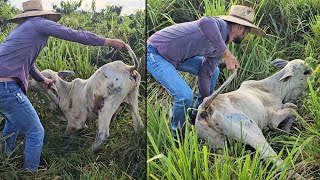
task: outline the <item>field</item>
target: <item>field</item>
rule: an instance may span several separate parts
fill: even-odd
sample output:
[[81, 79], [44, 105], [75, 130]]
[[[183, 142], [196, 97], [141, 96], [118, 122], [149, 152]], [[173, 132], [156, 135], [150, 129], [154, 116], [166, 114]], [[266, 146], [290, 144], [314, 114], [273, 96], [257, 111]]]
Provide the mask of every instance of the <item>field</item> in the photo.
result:
[[[60, 113], [58, 110], [51, 111], [47, 106], [49, 100], [46, 96], [30, 91], [28, 95], [39, 115], [45, 130], [45, 138], [44, 143], [39, 172], [31, 173], [24, 172], [21, 168], [23, 161], [24, 136], [21, 134], [18, 138], [16, 149], [10, 158], [0, 153], [0, 179], [119, 179], [144, 179], [146, 171], [145, 165], [146, 159], [146, 146], [145, 131], [138, 133], [134, 133], [131, 117], [127, 110], [124, 110], [117, 115], [116, 121], [111, 122], [110, 133], [110, 137], [103, 145], [100, 151], [94, 154], [87, 151], [94, 141], [95, 136], [97, 129], [97, 121], [87, 122], [89, 128], [77, 131], [75, 135], [69, 136], [64, 135], [67, 122], [63, 121], [59, 119]], [[120, 15], [121, 7], [117, 6], [109, 6], [102, 10], [97, 11], [93, 2], [89, 12], [74, 11], [81, 5], [67, 0], [65, 4], [59, 4], [54, 8], [63, 14], [63, 18], [58, 22], [70, 28], [81, 29], [92, 32], [104, 37], [115, 38], [121, 39], [129, 44], [137, 55], [141, 60], [141, 66], [139, 71], [142, 76], [142, 80], [140, 88], [140, 100], [139, 104], [141, 116], [145, 124], [146, 115], [145, 108], [145, 91], [146, 87], [145, 78], [145, 50], [144, 46], [145, 32], [145, 12], [141, 11], [131, 15]], [[37, 60], [37, 65], [41, 70], [46, 69], [51, 69], [56, 71], [67, 70], [73, 70], [77, 77], [87, 79], [100, 66], [113, 60], [122, 60], [128, 64], [132, 64], [129, 55], [126, 51], [119, 51], [110, 59], [104, 56], [110, 51], [110, 47], [91, 47], [50, 37], [47, 45], [42, 51]], [[0, 41], [1, 43], [16, 25], [7, 23], [6, 19], [14, 16], [19, 10], [12, 8], [7, 1], [0, 0]], [[0, 117], [0, 129], [3, 130], [4, 120]]]
[[[249, 35], [241, 45], [230, 44], [229, 49], [238, 59], [241, 67], [236, 79], [227, 88], [225, 92], [231, 91], [238, 88], [242, 81], [253, 79], [258, 80], [274, 74], [276, 70], [269, 65], [273, 59], [280, 58], [288, 60], [299, 59], [305, 60], [314, 71], [308, 81], [308, 89], [298, 104], [297, 118], [289, 134], [279, 129], [264, 129], [263, 133], [270, 144], [284, 161], [285, 168], [281, 171], [270, 162], [263, 161], [260, 155], [256, 151], [240, 142], [229, 139], [221, 155], [209, 148], [206, 143], [198, 139], [193, 126], [187, 125], [187, 131], [182, 144], [180, 140], [176, 143], [169, 130], [172, 103], [173, 99], [165, 89], [148, 74], [147, 79], [147, 120], [148, 124], [147, 135], [147, 178], [152, 179], [235, 179], [295, 179], [303, 177], [307, 179], [320, 179], [320, 103], [319, 98], [320, 90], [319, 86], [320, 32], [320, 1], [306, 0], [260, 0], [256, 1], [246, 0], [239, 1], [219, 0], [192, 0], [188, 1], [178, 0], [148, 0], [147, 5], [147, 37], [164, 27], [178, 23], [195, 20], [202, 16], [212, 16], [228, 14], [229, 7], [234, 4], [239, 4], [251, 6], [256, 10], [256, 23], [268, 33], [267, 38], [260, 38]], [[197, 85], [197, 77], [188, 74], [182, 73], [196, 95]], [[225, 69], [219, 76], [218, 88], [230, 74]]]

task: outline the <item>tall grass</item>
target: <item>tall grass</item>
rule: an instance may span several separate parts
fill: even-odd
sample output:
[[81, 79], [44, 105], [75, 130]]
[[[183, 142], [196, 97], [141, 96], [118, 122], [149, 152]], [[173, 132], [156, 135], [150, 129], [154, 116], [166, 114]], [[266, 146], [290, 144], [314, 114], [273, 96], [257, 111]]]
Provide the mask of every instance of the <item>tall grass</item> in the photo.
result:
[[[101, 150], [96, 154], [92, 154], [87, 151], [94, 141], [97, 130], [96, 121], [87, 122], [88, 129], [79, 130], [75, 135], [71, 136], [64, 135], [64, 131], [66, 127], [66, 122], [60, 119], [61, 112], [58, 110], [51, 110], [47, 107], [48, 103], [47, 98], [34, 92], [28, 92], [28, 96], [34, 105], [44, 127], [45, 131], [45, 139], [41, 159], [41, 168], [46, 170], [33, 173], [27, 173], [22, 170], [24, 141], [22, 136], [18, 137], [16, 149], [10, 158], [0, 153], [0, 179], [111, 179], [144, 179], [146, 171], [145, 168], [146, 141], [144, 132], [134, 133], [130, 113], [126, 110], [120, 112], [117, 116], [116, 121], [111, 123], [110, 132], [110, 137], [102, 146]], [[84, 12], [77, 11], [67, 15], [63, 14], [62, 18], [59, 23], [68, 27], [92, 32], [104, 37], [122, 39], [131, 46], [138, 58], [142, 60], [139, 71], [142, 76], [142, 81], [140, 91], [139, 104], [141, 116], [144, 121], [145, 112], [144, 91], [146, 88], [145, 84], [144, 61], [145, 50], [144, 46], [145, 38], [145, 11], [140, 11], [134, 14], [126, 16], [120, 16], [112, 11], [110, 7], [108, 6], [99, 12], [92, 11], [88, 12]], [[50, 37], [46, 46], [39, 55], [36, 64], [40, 70], [47, 69], [51, 69], [55, 71], [68, 70], [72, 70], [76, 72], [76, 77], [85, 79], [89, 77], [94, 73], [96, 69], [111, 61], [104, 56], [110, 51], [110, 47], [91, 47]], [[6, 3], [3, 7], [1, 1], [0, 14], [0, 42], [3, 41], [16, 25], [14, 24], [4, 24], [2, 19], [6, 19], [19, 12]], [[132, 63], [126, 51], [120, 51], [111, 59], [114, 60], [124, 60], [128, 65]], [[0, 116], [0, 129], [3, 129], [4, 121]], [[9, 15], [6, 11], [10, 11]]]
[[[285, 162], [286, 166], [284, 170], [280, 171], [270, 162], [264, 162], [256, 151], [252, 151], [239, 142], [230, 139], [221, 154], [210, 150], [205, 143], [198, 139], [191, 125], [184, 138], [185, 143], [175, 142], [169, 130], [169, 124], [171, 117], [172, 98], [166, 90], [149, 75], [148, 80], [148, 126], [147, 175], [151, 179], [283, 179], [302, 176], [308, 178], [319, 178], [319, 136], [318, 117], [309, 115], [316, 114], [320, 111], [317, 107], [319, 103], [319, 82], [314, 79], [319, 79], [319, 73], [314, 73], [309, 84], [310, 95], [305, 96], [300, 106], [297, 114], [298, 118], [294, 124], [291, 133], [286, 133], [279, 129], [271, 131], [267, 129], [263, 131], [267, 140]], [[309, 19], [319, 12], [319, 5], [313, 1], [278, 1], [274, 0], [244, 1], [215, 1], [207, 0], [201, 1], [202, 8], [195, 6], [199, 1], [187, 1], [183, 3], [177, 4], [178, 0], [169, 4], [161, 4], [165, 2], [149, 0], [147, 10], [151, 9], [147, 22], [152, 21], [148, 26], [148, 36], [166, 26], [185, 21], [183, 14], [180, 19], [174, 12], [184, 10], [187, 17], [193, 9], [193, 19], [187, 21], [194, 20], [204, 15], [211, 16], [226, 14], [231, 4], [244, 4], [256, 8], [256, 24], [267, 32], [267, 38], [261, 38], [250, 35], [239, 45], [230, 44], [229, 48], [239, 61], [241, 67], [237, 78], [225, 91], [237, 89], [244, 80], [253, 79], [261, 79], [271, 75], [274, 71], [270, 65], [270, 61], [276, 58], [281, 58], [289, 60], [299, 58], [304, 59], [310, 55], [317, 58], [317, 32], [318, 20], [312, 21], [313, 27], [309, 23]], [[185, 73], [181, 73], [193, 90], [197, 91], [197, 77]], [[225, 69], [220, 75], [218, 86], [230, 75]], [[315, 60], [312, 66], [313, 69], [317, 69], [319, 60]], [[170, 7], [168, 12], [160, 7]], [[308, 52], [306, 55], [306, 43]], [[163, 10], [165, 14], [161, 17]]]
[[[316, 142], [309, 138], [304, 139], [300, 136], [294, 136], [291, 147], [286, 147], [286, 142], [281, 142], [282, 146], [278, 151], [280, 152], [277, 158], [285, 157], [284, 160], [285, 168], [281, 171], [270, 161], [263, 161], [261, 155], [257, 152], [246, 149], [243, 143], [228, 139], [229, 144], [224, 147], [222, 154], [217, 154], [213, 151], [209, 149], [205, 142], [199, 141], [193, 126], [187, 125], [187, 132], [183, 138], [183, 144], [179, 138], [177, 143], [170, 131], [168, 112], [171, 108], [165, 103], [160, 103], [155, 99], [148, 99], [147, 103], [148, 123], [148, 129], [147, 133], [148, 141], [147, 153], [148, 165], [147, 174], [150, 179], [274, 179], [275, 176], [282, 180], [296, 173], [303, 173], [308, 177], [307, 172], [304, 172], [296, 166], [301, 159], [303, 153], [302, 148], [308, 148], [311, 141]], [[267, 141], [273, 143], [273, 139], [269, 137]], [[312, 147], [318, 147], [316, 145]]]

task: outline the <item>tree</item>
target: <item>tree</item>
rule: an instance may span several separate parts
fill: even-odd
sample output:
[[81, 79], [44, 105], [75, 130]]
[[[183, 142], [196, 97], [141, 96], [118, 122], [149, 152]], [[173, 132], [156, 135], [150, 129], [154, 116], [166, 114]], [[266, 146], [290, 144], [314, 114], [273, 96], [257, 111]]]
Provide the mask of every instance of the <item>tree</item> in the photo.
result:
[[63, 14], [70, 14], [75, 11], [80, 7], [81, 7], [83, 0], [76, 1], [72, 1], [68, 0], [69, 1], [61, 1], [60, 3], [60, 7], [56, 6], [58, 5], [53, 4], [53, 9], [57, 11], [56, 12]]

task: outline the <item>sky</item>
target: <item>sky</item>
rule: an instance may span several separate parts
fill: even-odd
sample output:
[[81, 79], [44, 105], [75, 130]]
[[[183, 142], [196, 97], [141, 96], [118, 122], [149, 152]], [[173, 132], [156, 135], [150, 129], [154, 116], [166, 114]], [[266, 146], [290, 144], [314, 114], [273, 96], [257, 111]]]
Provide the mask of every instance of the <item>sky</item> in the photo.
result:
[[[145, 9], [145, 0], [95, 0], [97, 10], [103, 9], [106, 5], [119, 5], [123, 6], [122, 14], [130, 14], [134, 12], [135, 10], [140, 9]], [[44, 10], [52, 10], [52, 4], [56, 4], [59, 5], [61, 1], [62, 0], [42, 0], [42, 2]], [[22, 9], [22, 2], [26, 1], [27, 0], [20, 1], [22, 0], [9, 0], [10, 4], [20, 9]], [[92, 1], [93, 0], [83, 0], [82, 5], [80, 9], [86, 10], [90, 9]]]

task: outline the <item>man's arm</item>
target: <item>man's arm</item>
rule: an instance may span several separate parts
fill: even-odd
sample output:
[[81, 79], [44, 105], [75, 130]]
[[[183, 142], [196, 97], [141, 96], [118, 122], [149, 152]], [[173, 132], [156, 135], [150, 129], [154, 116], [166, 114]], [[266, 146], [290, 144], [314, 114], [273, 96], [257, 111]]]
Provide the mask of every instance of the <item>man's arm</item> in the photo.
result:
[[42, 82], [43, 82], [45, 78], [41, 73], [37, 67], [33, 64], [32, 65], [29, 72], [30, 76], [37, 81]]
[[31, 67], [30, 71], [29, 72], [30, 76], [34, 79], [39, 82], [43, 82], [44, 84], [45, 89], [48, 89], [51, 83], [52, 85], [55, 81], [51, 79], [49, 79], [42, 75], [38, 68], [33, 64]]
[[232, 71], [238, 68], [239, 68], [239, 64], [237, 60], [227, 47], [221, 35], [220, 30], [218, 26], [218, 21], [213, 18], [207, 17], [203, 17], [199, 19], [199, 21], [198, 25], [201, 32], [204, 36], [210, 43], [213, 47], [217, 49], [217, 50], [222, 56], [226, 65], [227, 69]]
[[123, 41], [116, 39], [105, 38], [90, 32], [81, 30], [75, 30], [61, 25], [53, 21], [48, 20], [43, 18], [41, 18], [41, 20], [36, 23], [34, 23], [35, 29], [41, 34], [46, 36], [50, 36], [74, 42], [76, 42], [87, 45], [96, 46], [111, 46], [115, 48], [120, 49], [125, 47], [125, 43]]
[[210, 90], [211, 80], [214, 73], [214, 71], [218, 64], [221, 58], [222, 57], [206, 57], [202, 64], [201, 65], [199, 75], [199, 91], [203, 98], [208, 97], [210, 94]]
[[218, 21], [212, 18], [208, 17], [204, 17], [200, 18], [198, 23], [199, 29], [200, 31], [203, 35], [218, 52], [222, 53], [227, 47], [221, 35], [220, 29], [219, 29], [218, 25]]

